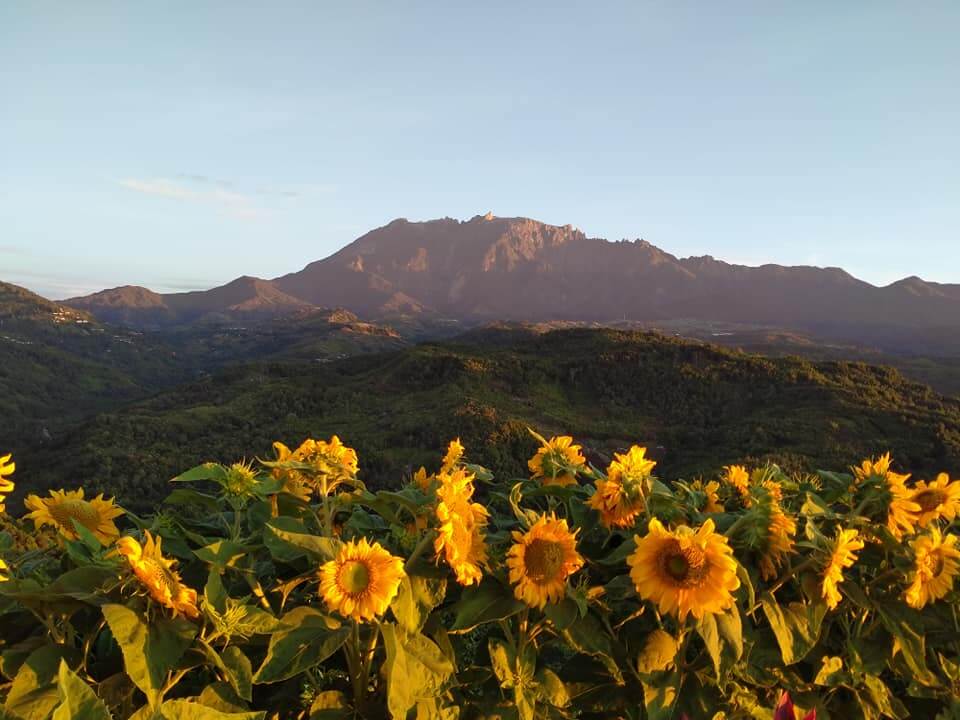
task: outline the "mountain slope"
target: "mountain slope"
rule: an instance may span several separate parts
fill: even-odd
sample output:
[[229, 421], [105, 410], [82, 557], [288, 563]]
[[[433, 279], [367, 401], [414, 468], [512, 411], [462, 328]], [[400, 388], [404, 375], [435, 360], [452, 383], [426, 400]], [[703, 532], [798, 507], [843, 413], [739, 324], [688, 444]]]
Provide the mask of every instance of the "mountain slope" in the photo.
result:
[[612, 453], [635, 441], [650, 445], [665, 475], [689, 476], [747, 458], [775, 460], [794, 470], [845, 466], [865, 456], [890, 450], [901, 463], [922, 473], [960, 470], [960, 399], [945, 398], [891, 370], [854, 363], [814, 363], [794, 358], [771, 359], [646, 333], [578, 329], [545, 333], [500, 328], [488, 334], [477, 330], [468, 341], [421, 345], [394, 353], [362, 356], [325, 364], [265, 363], [233, 368], [116, 412], [100, 415], [59, 442], [22, 457], [20, 480], [24, 488], [61, 484], [66, 477], [117, 495], [134, 507], [145, 507], [168, 491], [167, 480], [180, 470], [206, 460], [231, 461], [254, 453], [267, 457], [274, 439], [296, 444], [306, 437], [327, 437], [335, 433], [359, 449], [364, 479], [375, 485], [388, 485], [413, 466], [437, 464], [437, 449], [453, 436], [462, 436], [471, 458], [506, 476], [521, 474], [534, 443], [526, 431], [528, 424], [547, 433], [568, 430], [584, 442], [594, 463], [606, 462]]
[[598, 322], [695, 320], [763, 325], [811, 333], [848, 342], [869, 343], [902, 353], [960, 355], [960, 285], [928, 283], [913, 276], [885, 287], [874, 287], [837, 268], [765, 266], [749, 267], [726, 263], [707, 256], [680, 259], [642, 240], [613, 242], [591, 237], [568, 225], [560, 227], [524, 218], [501, 218], [485, 215], [463, 222], [450, 218], [415, 223], [400, 219], [368, 233], [329, 257], [271, 281], [245, 277], [210, 291], [158, 295], [142, 289], [121, 288], [65, 302], [102, 318], [141, 326], [180, 324], [277, 316], [306, 307], [344, 307], [368, 319], [419, 315], [476, 323], [494, 320], [546, 321], [563, 320]]
[[311, 307], [309, 303], [286, 294], [268, 281], [245, 275], [225, 285], [206, 291], [195, 291], [182, 293], [160, 294], [138, 286], [124, 286], [65, 301], [71, 307], [88, 311], [106, 322], [144, 327], [162, 327], [200, 323], [240, 321], [246, 322], [288, 314]]

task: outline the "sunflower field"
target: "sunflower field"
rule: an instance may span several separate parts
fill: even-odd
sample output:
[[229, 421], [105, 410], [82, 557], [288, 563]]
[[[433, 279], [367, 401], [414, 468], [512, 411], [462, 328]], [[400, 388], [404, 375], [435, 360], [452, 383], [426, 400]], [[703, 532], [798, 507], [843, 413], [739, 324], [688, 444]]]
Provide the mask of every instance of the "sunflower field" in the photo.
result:
[[275, 442], [273, 457], [250, 463], [200, 465], [174, 478], [169, 496], [152, 517], [138, 517], [104, 496], [87, 497], [81, 487], [28, 496], [23, 517], [7, 515], [2, 499], [14, 489], [16, 467], [8, 454], [0, 459], [0, 720], [253, 720], [547, 718], [830, 720], [929, 718], [960, 720], [960, 622], [958, 604], [960, 482], [944, 475], [921, 481], [896, 471], [889, 455], [868, 459], [844, 472], [788, 475], [775, 466], [723, 468], [713, 479], [661, 480], [644, 448], [634, 446], [602, 468], [591, 465], [573, 438], [536, 436], [540, 444], [525, 478], [496, 479], [455, 440], [433, 471], [421, 467], [397, 489], [371, 491], [357, 478], [357, 453], [338, 440], [307, 440], [294, 450]]

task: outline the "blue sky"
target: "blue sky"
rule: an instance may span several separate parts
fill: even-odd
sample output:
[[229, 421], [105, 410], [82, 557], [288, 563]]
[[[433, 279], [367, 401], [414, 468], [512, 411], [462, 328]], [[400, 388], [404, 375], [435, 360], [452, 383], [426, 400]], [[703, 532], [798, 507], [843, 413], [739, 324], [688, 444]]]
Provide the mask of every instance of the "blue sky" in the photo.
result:
[[38, 2], [0, 4], [0, 277], [56, 298], [129, 283], [164, 291], [210, 287], [245, 273], [272, 278], [330, 254], [358, 236], [395, 218], [469, 217], [489, 211], [578, 226], [590, 235], [614, 239], [642, 237], [676, 255], [709, 254], [735, 262], [833, 265], [880, 285], [911, 274], [938, 281], [960, 283], [960, 42], [960, 4], [952, 2], [438, 3]]

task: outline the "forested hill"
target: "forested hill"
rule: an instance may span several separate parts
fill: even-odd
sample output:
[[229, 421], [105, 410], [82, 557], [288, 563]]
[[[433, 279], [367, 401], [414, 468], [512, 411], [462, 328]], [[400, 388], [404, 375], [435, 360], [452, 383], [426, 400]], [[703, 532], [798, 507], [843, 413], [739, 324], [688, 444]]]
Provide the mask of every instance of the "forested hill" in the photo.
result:
[[796, 358], [770, 358], [644, 333], [575, 329], [538, 334], [519, 330], [474, 333], [470, 338], [324, 363], [290, 361], [236, 366], [116, 412], [102, 414], [61, 439], [18, 458], [18, 488], [83, 485], [91, 491], [117, 494], [130, 508], [144, 508], [168, 493], [167, 480], [179, 471], [205, 460], [227, 461], [268, 455], [275, 439], [290, 444], [335, 433], [360, 452], [362, 476], [370, 485], [388, 485], [419, 464], [435, 465], [447, 439], [460, 435], [470, 457], [503, 475], [520, 475], [535, 443], [525, 430], [530, 425], [545, 433], [569, 431], [584, 443], [593, 462], [605, 462], [610, 453], [636, 441], [651, 447], [665, 477], [693, 476], [735, 461], [759, 462], [770, 458], [793, 470], [844, 467], [868, 455], [891, 450], [899, 464], [923, 475], [943, 470], [960, 474], [960, 399], [946, 398], [888, 368], [841, 362], [816, 363]]

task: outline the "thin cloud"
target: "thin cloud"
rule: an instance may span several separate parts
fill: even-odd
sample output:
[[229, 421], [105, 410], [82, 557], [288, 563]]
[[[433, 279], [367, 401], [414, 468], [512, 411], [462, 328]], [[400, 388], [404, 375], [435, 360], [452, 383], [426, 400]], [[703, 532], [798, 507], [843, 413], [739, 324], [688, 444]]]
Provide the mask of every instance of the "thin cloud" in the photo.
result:
[[210, 183], [186, 183], [164, 178], [139, 179], [135, 178], [126, 178], [119, 181], [119, 185], [127, 189], [144, 194], [217, 207], [237, 217], [250, 218], [260, 216], [263, 212], [248, 195], [219, 186], [209, 187], [196, 187]]

